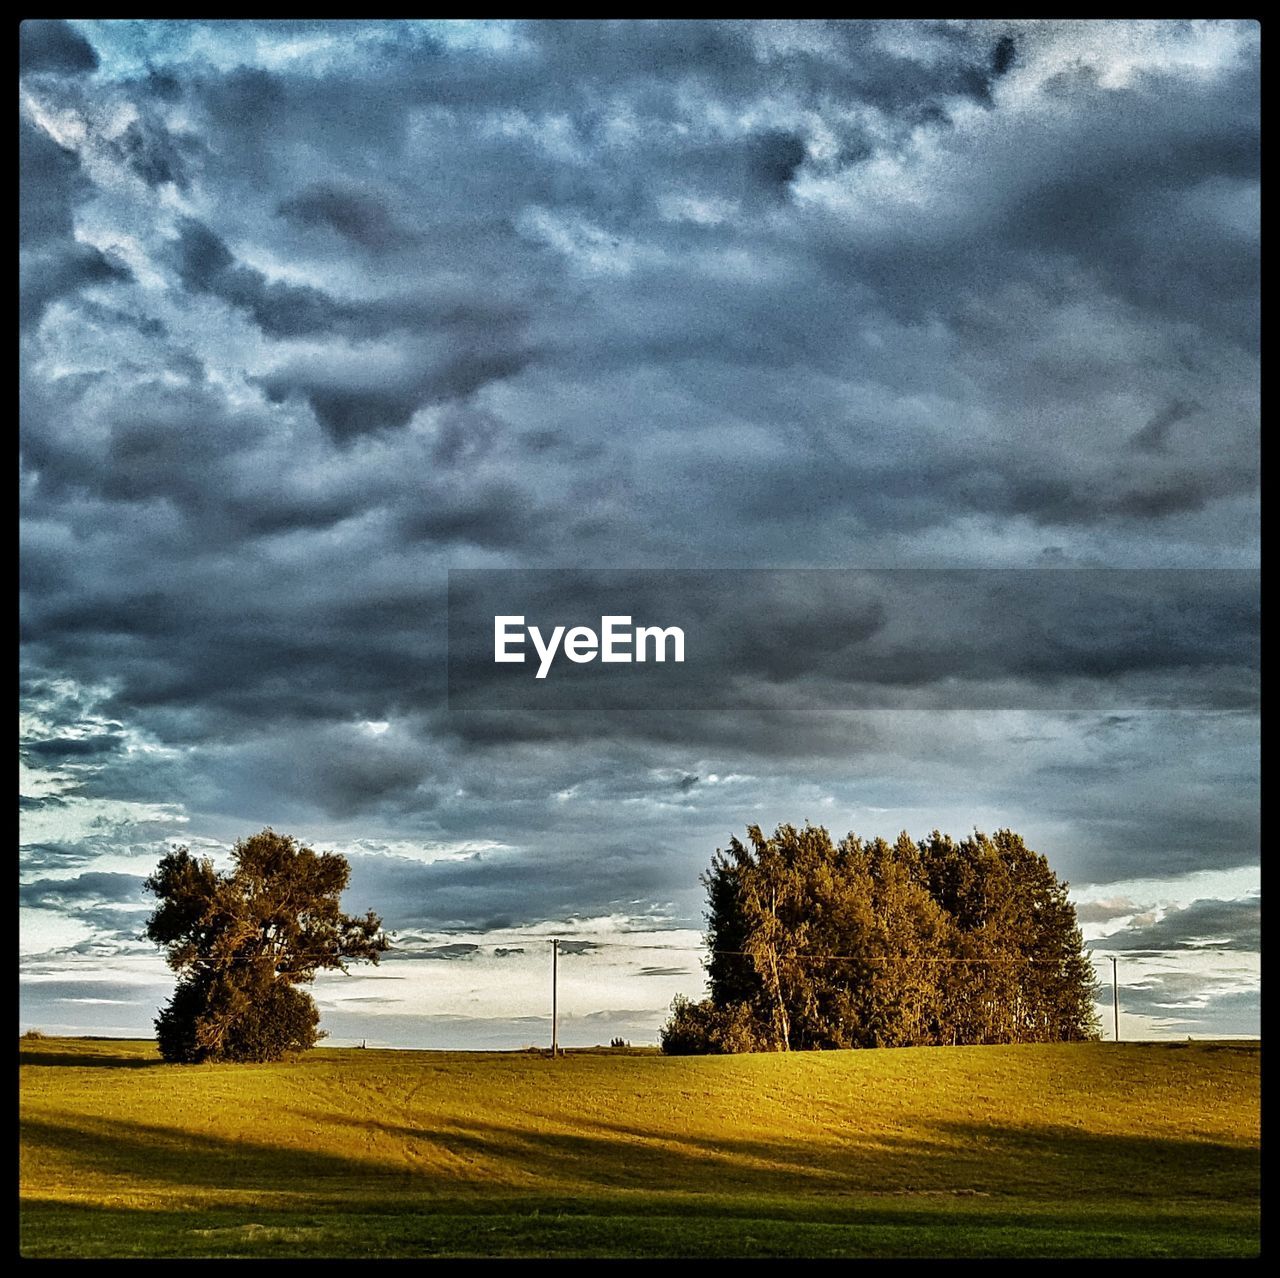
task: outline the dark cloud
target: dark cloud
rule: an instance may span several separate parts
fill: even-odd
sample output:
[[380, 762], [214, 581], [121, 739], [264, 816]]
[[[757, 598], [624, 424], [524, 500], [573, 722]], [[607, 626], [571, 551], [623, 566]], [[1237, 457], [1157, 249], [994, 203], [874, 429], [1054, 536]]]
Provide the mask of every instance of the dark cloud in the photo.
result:
[[[652, 893], [662, 880], [661, 853], [634, 857], [625, 850], [596, 848], [590, 852], [558, 853], [550, 849], [535, 860], [508, 853], [476, 854], [468, 858], [423, 864], [399, 857], [361, 856], [352, 857], [351, 901], [377, 901], [389, 929], [428, 926], [446, 931], [530, 924], [550, 919], [569, 920], [620, 911], [627, 901], [642, 893]], [[563, 941], [563, 953], [585, 954], [596, 947], [590, 942]], [[497, 909], [505, 911], [503, 920], [493, 918]]]
[[[354, 857], [353, 892], [404, 926], [443, 932], [602, 917], [700, 925], [697, 875], [711, 849], [748, 821], [815, 819], [859, 828], [1014, 823], [1071, 876], [1103, 881], [1244, 864], [1257, 838], [1257, 595], [1252, 566], [1258, 538], [1258, 37], [1250, 23], [874, 22], [526, 22], [479, 28], [379, 21], [138, 24], [29, 22], [20, 29], [21, 451], [25, 877], [63, 885], [109, 856], [151, 865], [177, 828], [222, 844], [268, 822], [388, 850]], [[649, 621], [684, 613], [697, 660], [661, 683], [511, 682], [451, 643], [449, 569], [657, 569], [618, 586], [617, 610]], [[528, 608], [549, 620], [598, 621], [597, 598], [559, 577]], [[900, 567], [898, 582], [820, 574], [682, 579], [680, 569]], [[124, 943], [120, 900], [49, 903]], [[427, 863], [390, 849], [502, 846]], [[446, 686], [447, 650], [464, 678]]]
[[72, 209], [93, 190], [75, 152], [59, 144], [43, 129], [24, 117], [19, 122], [19, 223], [22, 242], [33, 244], [70, 240], [73, 232]]
[[307, 188], [278, 207], [280, 213], [304, 226], [328, 228], [353, 243], [376, 252], [397, 248], [413, 243], [416, 237], [406, 228], [398, 224], [382, 203], [361, 189], [322, 184], [317, 184]]
[[268, 400], [280, 404], [295, 396], [306, 402], [334, 440], [343, 445], [361, 436], [404, 427], [419, 408], [429, 404], [465, 398], [489, 382], [500, 381], [520, 371], [530, 358], [527, 352], [482, 339], [464, 349], [407, 351], [402, 361], [390, 362], [374, 351], [354, 351], [348, 354], [296, 360], [260, 379]]
[[399, 525], [400, 534], [409, 542], [461, 543], [490, 548], [499, 548], [521, 544], [534, 526], [546, 524], [548, 516], [538, 508], [535, 498], [510, 482], [495, 481], [481, 487], [459, 482], [422, 509], [406, 512]]
[[65, 806], [65, 800], [53, 795], [39, 796], [32, 796], [19, 794], [19, 805], [20, 811], [38, 811], [46, 808]]
[[397, 946], [386, 957], [448, 961], [467, 958], [481, 951], [478, 945], [466, 943], [451, 943], [439, 946], [416, 947], [408, 948]]
[[348, 313], [341, 304], [319, 289], [268, 281], [264, 273], [239, 263], [224, 241], [214, 232], [194, 218], [183, 219], [173, 254], [175, 267], [183, 286], [195, 293], [207, 293], [248, 314], [268, 336], [283, 338], [329, 331], [342, 323]]
[[142, 877], [117, 873], [85, 872], [72, 879], [49, 879], [35, 880], [19, 886], [19, 898], [21, 905], [48, 908], [64, 906], [75, 908], [88, 904], [137, 902], [144, 899], [142, 892]]
[[1142, 429], [1135, 433], [1130, 442], [1132, 447], [1143, 451], [1154, 452], [1168, 452], [1170, 447], [1170, 434], [1173, 427], [1196, 412], [1200, 406], [1194, 402], [1174, 400], [1167, 407], [1156, 413]]
[[1261, 946], [1261, 897], [1256, 895], [1235, 900], [1198, 900], [1183, 908], [1172, 908], [1155, 922], [1132, 924], [1119, 933], [1110, 934], [1097, 942], [1098, 947], [1109, 950], [1156, 952], [1170, 951], [1227, 950], [1259, 951]]
[[1165, 971], [1143, 976], [1139, 979], [1128, 978], [1121, 988], [1121, 1015], [1136, 1014], [1150, 1018], [1171, 1036], [1215, 1037], [1219, 1034], [1258, 1034], [1260, 1030], [1260, 994], [1256, 980], [1245, 974], [1237, 974]]
[[22, 72], [47, 72], [66, 75], [79, 75], [97, 70], [100, 59], [92, 46], [85, 38], [64, 20], [24, 19], [19, 28], [19, 65]]
[[118, 733], [100, 733], [81, 737], [66, 737], [23, 741], [21, 747], [26, 753], [49, 759], [74, 759], [98, 756], [120, 750], [124, 738]]
[[1007, 478], [1006, 507], [1030, 517], [1037, 523], [1048, 526], [1086, 526], [1112, 516], [1145, 521], [1159, 520], [1172, 515], [1201, 511], [1218, 499], [1250, 494], [1256, 486], [1257, 474], [1252, 462], [1244, 466], [1223, 468], [1214, 475], [1171, 474], [1151, 477], [1138, 486], [1117, 486], [1108, 490], [1085, 490], [1069, 481], [1019, 475]]
[[133, 171], [150, 186], [155, 187], [171, 184], [180, 190], [186, 190], [191, 184], [194, 168], [202, 152], [199, 142], [187, 136], [175, 136], [151, 118], [141, 117], [131, 122], [115, 143], [117, 151]]
[[109, 258], [92, 245], [76, 244], [67, 247], [26, 256], [22, 265], [22, 288], [19, 312], [23, 326], [37, 324], [52, 303], [88, 286], [131, 281], [132, 275], [127, 267]]
[[999, 38], [992, 51], [991, 64], [993, 76], [998, 77], [1004, 75], [1010, 68], [1016, 59], [1017, 53], [1016, 43], [1010, 35], [1004, 35]]
[[769, 190], [783, 190], [789, 185], [806, 157], [806, 149], [803, 139], [787, 133], [765, 135], [752, 139], [749, 165], [754, 176]]

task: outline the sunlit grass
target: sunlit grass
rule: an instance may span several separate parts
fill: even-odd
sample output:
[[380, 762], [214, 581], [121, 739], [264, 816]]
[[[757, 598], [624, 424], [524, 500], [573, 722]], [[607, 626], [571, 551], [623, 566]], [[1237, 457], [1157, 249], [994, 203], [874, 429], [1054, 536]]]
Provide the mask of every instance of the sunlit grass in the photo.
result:
[[148, 1043], [50, 1039], [21, 1043], [23, 1251], [30, 1256], [415, 1255], [1232, 1255], [1257, 1251], [1259, 1053], [1258, 1044], [1082, 1045], [927, 1049], [695, 1058], [600, 1051], [553, 1060], [533, 1055], [322, 1050], [285, 1065], [165, 1067]]

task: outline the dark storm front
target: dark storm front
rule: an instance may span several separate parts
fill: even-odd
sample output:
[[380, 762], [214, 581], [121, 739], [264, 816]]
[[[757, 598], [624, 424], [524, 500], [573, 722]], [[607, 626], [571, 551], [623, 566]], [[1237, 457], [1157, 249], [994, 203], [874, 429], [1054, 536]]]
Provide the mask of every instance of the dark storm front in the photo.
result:
[[696, 739], [709, 717], [749, 735], [831, 732], [833, 708], [849, 713], [843, 731], [875, 724], [879, 734], [900, 732], [921, 713], [1065, 709], [1109, 714], [1157, 694], [1163, 704], [1246, 708], [1257, 694], [1257, 573], [1252, 570], [699, 570], [567, 571], [543, 570], [451, 570], [448, 594], [448, 687], [450, 724], [463, 738], [545, 740], [595, 736], [617, 728], [667, 740]]

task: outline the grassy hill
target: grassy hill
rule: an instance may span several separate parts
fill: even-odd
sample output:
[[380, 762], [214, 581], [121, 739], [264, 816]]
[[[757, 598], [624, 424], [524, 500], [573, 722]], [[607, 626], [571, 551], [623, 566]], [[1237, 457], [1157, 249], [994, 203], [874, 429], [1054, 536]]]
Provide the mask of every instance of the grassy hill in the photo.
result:
[[21, 1043], [22, 1250], [28, 1256], [215, 1256], [644, 1255], [951, 1256], [1242, 1255], [1258, 1250], [1259, 1044], [1251, 1043], [980, 1047], [689, 1058], [618, 1052], [572, 1053], [559, 1061], [523, 1054], [319, 1050], [296, 1063], [268, 1066], [164, 1066], [149, 1042], [50, 1039]]

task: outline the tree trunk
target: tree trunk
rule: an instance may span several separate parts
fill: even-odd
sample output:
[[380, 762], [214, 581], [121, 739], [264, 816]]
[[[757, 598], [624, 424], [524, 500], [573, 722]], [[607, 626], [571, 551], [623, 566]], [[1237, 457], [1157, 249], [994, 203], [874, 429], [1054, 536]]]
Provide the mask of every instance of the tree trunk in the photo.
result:
[[783, 1051], [790, 1052], [789, 1031], [789, 1021], [783, 1001], [777, 964], [777, 958], [776, 947], [771, 947], [769, 953], [771, 970], [773, 982], [777, 1023], [782, 1039]]

